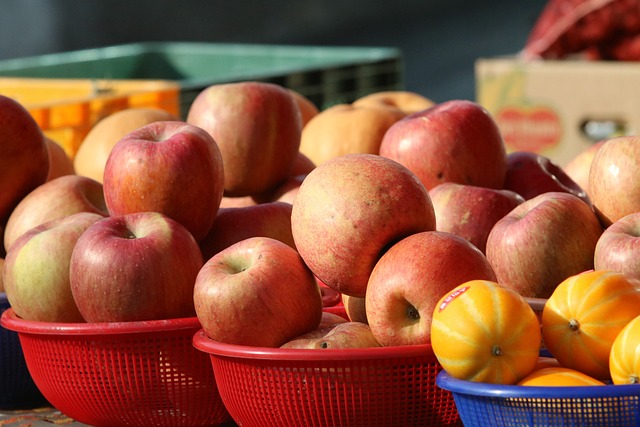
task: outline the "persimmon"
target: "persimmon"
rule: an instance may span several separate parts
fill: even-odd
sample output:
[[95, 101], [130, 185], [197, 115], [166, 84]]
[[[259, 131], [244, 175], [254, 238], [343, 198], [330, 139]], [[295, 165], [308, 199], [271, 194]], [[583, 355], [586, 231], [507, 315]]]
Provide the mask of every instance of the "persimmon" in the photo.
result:
[[636, 384], [640, 383], [640, 315], [632, 320], [619, 332], [614, 341], [610, 352], [609, 365], [611, 379], [614, 384]]
[[576, 370], [559, 366], [550, 366], [537, 369], [518, 382], [518, 385], [529, 386], [582, 386], [605, 385], [605, 383]]
[[599, 380], [606, 380], [610, 378], [609, 365], [609, 355], [614, 340], [625, 325], [640, 314], [640, 293], [631, 279], [621, 273], [605, 270], [595, 270], [570, 276], [558, 285], [545, 304], [542, 315], [542, 330], [544, 343], [551, 354], [556, 357], [562, 366], [580, 371]]
[[495, 282], [483, 280], [472, 280], [459, 285], [440, 299], [433, 312], [431, 331], [431, 343], [433, 351], [444, 370], [452, 377], [472, 381], [499, 384], [514, 384], [534, 370], [538, 361], [541, 342], [540, 324], [534, 311], [524, 298], [514, 291]]

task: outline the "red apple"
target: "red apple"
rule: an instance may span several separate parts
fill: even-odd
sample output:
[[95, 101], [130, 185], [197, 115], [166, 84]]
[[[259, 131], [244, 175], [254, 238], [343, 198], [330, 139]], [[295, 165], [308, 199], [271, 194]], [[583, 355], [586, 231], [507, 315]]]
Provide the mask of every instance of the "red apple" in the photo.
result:
[[61, 176], [75, 174], [73, 162], [62, 146], [50, 138], [45, 136], [45, 141], [47, 149], [49, 161], [49, 170], [46, 181], [48, 181]]
[[13, 244], [7, 254], [3, 276], [8, 300], [18, 316], [26, 320], [49, 322], [83, 322], [83, 319], [74, 301], [70, 286], [69, 270], [72, 252], [80, 236], [88, 227], [104, 217], [96, 213], [80, 212], [43, 223], [21, 235]]
[[219, 145], [224, 163], [224, 190], [226, 196], [245, 196], [261, 193], [273, 188], [289, 176], [299, 151], [302, 126], [301, 114], [295, 100], [288, 90], [278, 85], [264, 82], [240, 82], [236, 83], [215, 84], [206, 88], [195, 98], [188, 111], [187, 121], [207, 131]]
[[623, 273], [629, 277], [640, 281], [640, 211], [626, 215], [619, 219], [604, 230], [597, 243], [595, 248], [594, 261], [594, 269], [599, 270], [611, 270]]
[[289, 341], [281, 346], [281, 348], [306, 349], [330, 349], [353, 348], [368, 348], [381, 346], [375, 338], [369, 326], [363, 323], [349, 321], [335, 324], [306, 333]]
[[591, 163], [596, 152], [604, 142], [604, 140], [600, 140], [584, 149], [573, 157], [569, 162], [564, 165], [563, 169], [566, 174], [588, 194], [589, 194], [589, 174]]
[[562, 168], [548, 158], [538, 153], [523, 151], [516, 151], [508, 154], [507, 161], [507, 171], [504, 185], [504, 189], [510, 190], [519, 194], [526, 200], [530, 199], [545, 192], [565, 192], [570, 193], [580, 198], [591, 206], [591, 202], [586, 192], [573, 179], [568, 176]]
[[14, 209], [7, 222], [4, 235], [4, 244], [6, 251], [10, 248], [13, 242], [22, 234], [32, 228], [48, 221], [75, 213], [82, 212], [89, 212], [107, 216], [108, 212], [105, 203], [102, 184], [88, 177], [73, 174], [59, 177], [44, 183], [25, 196]]
[[103, 185], [106, 204], [111, 215], [119, 215], [150, 211], [162, 213], [179, 222], [189, 230], [197, 241], [201, 240], [211, 229], [222, 198], [224, 181], [224, 172], [221, 154], [216, 143], [207, 132], [195, 126], [179, 121], [159, 121], [151, 123], [129, 133], [114, 145], [105, 164]]
[[180, 223], [160, 213], [154, 212], [142, 212], [132, 214], [111, 216], [94, 223], [80, 236], [72, 253], [69, 274], [72, 294], [80, 312], [87, 322], [114, 322], [164, 319], [195, 316], [193, 293], [195, 279], [204, 262], [197, 243], [189, 231]]
[[[5, 289], [4, 285], [3, 274], [0, 273], [0, 293], [5, 293]], [[4, 257], [0, 258], [0, 272], [2, 272], [4, 268], [5, 261]]]
[[317, 277], [328, 286], [342, 293], [364, 297], [370, 273], [384, 251], [394, 243], [413, 233], [435, 229], [435, 214], [427, 190], [410, 170], [393, 160], [373, 154], [350, 154], [331, 159], [308, 174], [299, 189], [293, 205], [291, 221], [294, 241], [301, 256]]
[[335, 324], [339, 323], [343, 323], [348, 321], [348, 319], [344, 317], [339, 314], [325, 311], [323, 311], [320, 323], [317, 329], [322, 329]]
[[226, 343], [262, 347], [279, 347], [291, 339], [317, 328], [322, 318], [322, 303], [320, 290], [313, 274], [304, 263], [297, 251], [279, 240], [266, 237], [253, 237], [239, 242], [218, 253], [206, 262], [197, 276], [193, 296], [197, 315], [206, 335], [213, 340]]
[[603, 229], [594, 211], [579, 197], [567, 192], [546, 192], [522, 203], [495, 224], [488, 237], [486, 247], [486, 255], [496, 274], [499, 283], [519, 293], [524, 297], [537, 298], [548, 298], [558, 284], [568, 277], [593, 268], [595, 247]]
[[589, 192], [594, 208], [603, 224], [607, 227], [619, 219], [634, 212], [640, 211], [640, 136], [623, 136], [607, 140], [597, 151], [592, 160], [589, 176]]
[[380, 259], [371, 274], [366, 293], [366, 307], [368, 322], [377, 341], [384, 346], [425, 344], [430, 342], [431, 319], [434, 308], [442, 296], [464, 282], [478, 279], [495, 281], [496, 277], [490, 263], [482, 252], [467, 240], [451, 233], [436, 231], [427, 231], [408, 236], [391, 247]]
[[513, 191], [474, 186], [448, 182], [436, 186], [429, 191], [436, 215], [436, 229], [440, 231], [449, 232], [460, 236], [468, 240], [484, 253], [486, 248], [486, 240], [494, 224], [517, 206], [524, 202], [524, 198]]
[[200, 243], [204, 259], [207, 260], [222, 250], [241, 240], [251, 237], [261, 236], [274, 238], [283, 242], [295, 249], [291, 228], [291, 219], [292, 205], [282, 202], [273, 202], [251, 206], [232, 208], [220, 208], [211, 230]]
[[484, 108], [478, 104], [467, 100], [451, 100], [412, 114], [392, 125], [384, 135], [380, 148], [380, 155], [393, 159], [404, 165], [416, 174], [428, 190], [443, 182], [451, 182], [499, 189], [503, 186], [506, 170], [506, 148], [496, 122]]
[[19, 103], [15, 100], [6, 96], [0, 95], [0, 224], [4, 225], [15, 207], [26, 195], [38, 186], [46, 181], [49, 170], [49, 156], [44, 136], [40, 128], [29, 112]]

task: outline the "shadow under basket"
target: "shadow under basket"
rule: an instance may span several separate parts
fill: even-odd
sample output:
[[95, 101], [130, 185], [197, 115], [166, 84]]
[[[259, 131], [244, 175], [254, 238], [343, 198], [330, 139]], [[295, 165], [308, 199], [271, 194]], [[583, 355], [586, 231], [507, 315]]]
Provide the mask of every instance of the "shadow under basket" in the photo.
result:
[[395, 426], [402, 427], [420, 426], [426, 427], [461, 425], [452, 396], [448, 391], [436, 387], [435, 378], [441, 368], [429, 345], [347, 349], [283, 349], [232, 345], [213, 341], [201, 329], [193, 338], [194, 347], [209, 355], [222, 400], [235, 421], [244, 427], [283, 427], [307, 426], [328, 427], [332, 426], [353, 427]]
[[441, 388], [452, 392], [462, 421], [465, 427], [486, 427], [547, 426], [633, 427], [640, 425], [640, 385], [565, 386], [527, 386], [490, 384], [461, 380], [452, 377], [442, 370], [437, 376], [436, 383]]
[[[18, 334], [3, 327], [0, 327], [0, 409], [21, 409], [34, 408], [39, 406], [46, 405], [46, 401], [38, 389], [31, 376], [28, 370], [20, 343]], [[5, 293], [0, 293], [0, 314], [11, 307]]]
[[210, 363], [207, 357], [193, 347], [192, 337], [201, 327], [197, 317], [151, 321], [100, 323], [59, 323], [37, 322], [20, 319], [11, 308], [2, 314], [1, 322], [4, 327], [18, 333], [27, 365], [36, 385], [50, 403], [61, 412], [77, 421], [97, 427], [134, 426], [198, 427], [221, 425], [230, 419], [218, 393]]

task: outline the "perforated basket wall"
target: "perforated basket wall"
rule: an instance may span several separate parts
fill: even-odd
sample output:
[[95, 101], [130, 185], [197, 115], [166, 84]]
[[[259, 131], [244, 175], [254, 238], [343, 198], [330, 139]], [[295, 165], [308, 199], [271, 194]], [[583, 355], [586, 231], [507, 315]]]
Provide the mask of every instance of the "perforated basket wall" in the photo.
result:
[[478, 427], [555, 426], [630, 427], [640, 425], [640, 385], [616, 385], [569, 387], [541, 387], [486, 384], [460, 380], [451, 377], [443, 371], [437, 375], [437, 386], [452, 392], [462, 421], [465, 427]]
[[15, 316], [12, 308], [2, 315], [3, 326], [18, 331], [27, 364], [38, 387], [51, 404], [63, 413], [77, 421], [97, 427], [130, 426], [148, 427], [153, 426], [217, 426], [230, 419], [220, 398], [208, 358], [192, 346], [192, 337], [200, 326], [197, 318], [175, 319], [162, 321], [103, 324], [53, 324], [24, 321]]
[[238, 425], [259, 427], [282, 426], [335, 426], [352, 427], [395, 426], [399, 427], [461, 425], [451, 393], [435, 386], [436, 375], [441, 369], [429, 345], [362, 349], [318, 350], [272, 349], [228, 345], [212, 341], [201, 331], [194, 336], [194, 346], [209, 354], [222, 400]]

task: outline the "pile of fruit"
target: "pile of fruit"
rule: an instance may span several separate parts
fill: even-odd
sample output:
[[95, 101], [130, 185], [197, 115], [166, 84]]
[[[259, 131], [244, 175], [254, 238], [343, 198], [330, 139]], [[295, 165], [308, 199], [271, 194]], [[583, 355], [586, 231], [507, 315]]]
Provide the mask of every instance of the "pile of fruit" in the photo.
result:
[[[605, 382], [608, 372], [580, 368], [598, 358], [602, 364], [616, 334], [640, 312], [627, 307], [640, 296], [634, 282], [640, 278], [635, 237], [640, 226], [640, 138], [633, 136], [618, 137], [595, 145], [562, 169], [540, 154], [525, 151], [508, 153], [496, 122], [481, 105], [464, 99], [437, 103], [411, 92], [382, 92], [320, 111], [300, 94], [270, 83], [243, 82], [213, 85], [200, 92], [183, 121], [160, 111], [131, 109], [112, 114], [95, 125], [73, 159], [58, 156], [58, 145], [46, 138], [24, 108], [12, 99], [0, 97], [0, 224], [4, 246], [3, 287], [16, 314], [24, 319], [51, 322], [116, 322], [197, 316], [207, 337], [220, 342], [261, 347], [330, 348], [396, 346], [431, 343], [444, 368], [455, 375], [489, 381], [517, 383], [536, 367], [542, 337], [559, 364]], [[347, 318], [326, 313], [324, 296], [332, 291], [340, 294]], [[541, 325], [525, 298], [548, 298]], [[630, 358], [640, 344], [626, 338], [621, 351]], [[605, 338], [588, 334], [588, 328], [600, 329], [616, 318]], [[572, 339], [581, 339], [585, 350], [566, 353]], [[585, 289], [564, 290], [564, 282], [589, 282]], [[602, 282], [625, 283], [625, 290], [593, 285]], [[472, 353], [464, 343], [489, 352]], [[610, 301], [606, 312], [599, 307], [602, 300]], [[632, 375], [640, 376], [638, 363]]]

